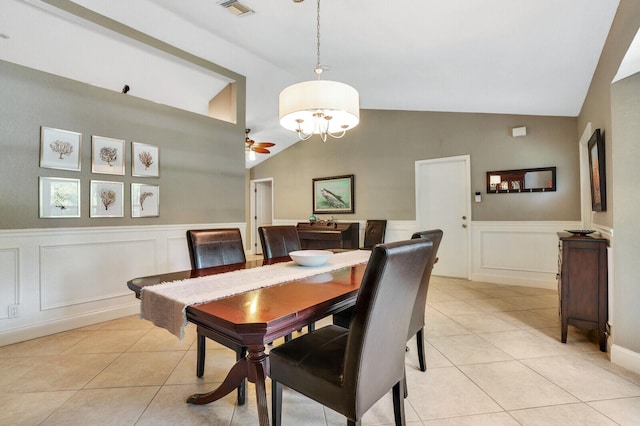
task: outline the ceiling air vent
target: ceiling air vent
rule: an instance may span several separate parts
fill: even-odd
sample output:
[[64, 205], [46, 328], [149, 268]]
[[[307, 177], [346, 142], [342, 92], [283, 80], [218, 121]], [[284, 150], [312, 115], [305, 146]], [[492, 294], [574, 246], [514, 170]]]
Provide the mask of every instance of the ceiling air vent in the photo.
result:
[[223, 0], [218, 2], [218, 4], [224, 7], [228, 11], [233, 14], [237, 16], [241, 16], [253, 13], [254, 11], [245, 5], [240, 3], [236, 0]]

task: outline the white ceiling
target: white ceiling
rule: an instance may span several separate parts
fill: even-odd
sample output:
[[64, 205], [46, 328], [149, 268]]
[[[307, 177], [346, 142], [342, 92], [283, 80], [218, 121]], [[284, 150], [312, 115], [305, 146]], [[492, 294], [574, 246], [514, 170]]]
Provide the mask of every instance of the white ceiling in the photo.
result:
[[[578, 116], [620, 0], [402, 0], [390, 1], [352, 0], [321, 0], [321, 62], [331, 68], [322, 78], [345, 82], [359, 90], [362, 109], [477, 112], [569, 116]], [[254, 140], [276, 142], [274, 154], [296, 142], [296, 136], [278, 125], [278, 93], [289, 84], [315, 78], [313, 71], [316, 60], [316, 1], [311, 0], [295, 3], [291, 0], [241, 0], [256, 13], [235, 17], [214, 0], [139, 0], [117, 1], [91, 0], [1, 0], [0, 33], [10, 37], [0, 39], [0, 58], [9, 61], [118, 91], [127, 83], [131, 88], [130, 94], [206, 115], [207, 101], [228, 83], [229, 79], [170, 56], [59, 10], [47, 3], [74, 3], [247, 77], [247, 125]], [[268, 157], [262, 154], [250, 166]]]

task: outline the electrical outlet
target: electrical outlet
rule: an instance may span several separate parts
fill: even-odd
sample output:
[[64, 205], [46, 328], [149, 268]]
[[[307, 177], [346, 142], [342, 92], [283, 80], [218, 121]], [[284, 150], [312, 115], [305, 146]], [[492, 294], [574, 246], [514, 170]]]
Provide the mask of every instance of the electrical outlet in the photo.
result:
[[13, 304], [8, 306], [8, 318], [15, 318], [19, 317], [19, 304]]

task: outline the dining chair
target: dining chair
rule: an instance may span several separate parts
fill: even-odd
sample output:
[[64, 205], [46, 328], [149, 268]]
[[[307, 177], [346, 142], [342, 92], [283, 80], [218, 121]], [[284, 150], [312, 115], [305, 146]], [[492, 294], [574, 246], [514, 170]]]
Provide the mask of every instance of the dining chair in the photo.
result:
[[371, 249], [377, 244], [383, 243], [385, 235], [386, 230], [387, 220], [367, 220], [365, 227], [363, 246], [362, 249]]
[[282, 391], [283, 385], [304, 395], [347, 417], [347, 425], [358, 425], [365, 412], [392, 389], [395, 425], [405, 425], [403, 389], [405, 385], [404, 374], [406, 333], [397, 331], [408, 330], [412, 312], [405, 307], [414, 304], [433, 246], [433, 242], [419, 239], [376, 245], [365, 269], [355, 306], [353, 319], [350, 330], [334, 325], [326, 326], [272, 349], [269, 354], [270, 372], [272, 383], [272, 413], [273, 425], [280, 426], [282, 419]]
[[[261, 244], [263, 256], [266, 259], [288, 256], [290, 252], [294, 251], [301, 250], [301, 244], [296, 226], [280, 225], [282, 226], [266, 226], [257, 228]], [[312, 323], [308, 325], [308, 330], [312, 332], [316, 325]], [[284, 337], [285, 342], [290, 341], [293, 335], [289, 334]]]
[[263, 227], [259, 227], [258, 230], [263, 255], [265, 259], [271, 259], [277, 257], [281, 257], [288, 256], [289, 253], [293, 251], [301, 250], [301, 245], [296, 226], [267, 226]]
[[438, 229], [417, 232], [412, 235], [412, 239], [424, 239], [433, 242], [433, 248], [424, 273], [422, 286], [421, 285], [413, 307], [408, 335], [408, 339], [415, 335], [416, 337], [419, 365], [422, 372], [426, 371], [426, 361], [424, 351], [424, 331], [426, 302], [430, 279], [433, 268], [437, 260], [437, 252], [443, 236], [443, 231]]
[[[239, 228], [227, 228], [223, 229], [188, 230], [186, 234], [192, 270], [197, 269], [246, 262], [246, 258], [241, 234]], [[216, 336], [199, 327], [197, 327], [197, 360], [196, 371], [197, 377], [203, 377], [205, 364], [206, 350], [206, 336], [211, 339], [235, 351], [237, 360], [246, 356], [247, 348]], [[245, 398], [246, 380], [238, 388], [238, 405], [244, 404]]]
[[[421, 371], [426, 371], [426, 361], [424, 353], [424, 335], [425, 313], [426, 301], [430, 278], [433, 267], [437, 260], [437, 252], [443, 235], [443, 231], [437, 229], [424, 231], [414, 233], [411, 238], [416, 239], [420, 238], [433, 242], [433, 249], [431, 252], [420, 289], [417, 297], [413, 305], [412, 315], [407, 340], [410, 340], [415, 334], [416, 338], [419, 364]], [[333, 315], [333, 324], [348, 328], [352, 319], [354, 308], [350, 307]]]

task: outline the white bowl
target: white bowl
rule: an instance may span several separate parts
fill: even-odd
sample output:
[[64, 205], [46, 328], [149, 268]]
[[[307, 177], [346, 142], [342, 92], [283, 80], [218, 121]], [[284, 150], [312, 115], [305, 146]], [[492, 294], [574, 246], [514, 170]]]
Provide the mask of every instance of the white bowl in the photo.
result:
[[295, 251], [288, 253], [292, 260], [301, 266], [320, 266], [325, 264], [333, 254], [331, 251], [323, 250], [301, 250]]

